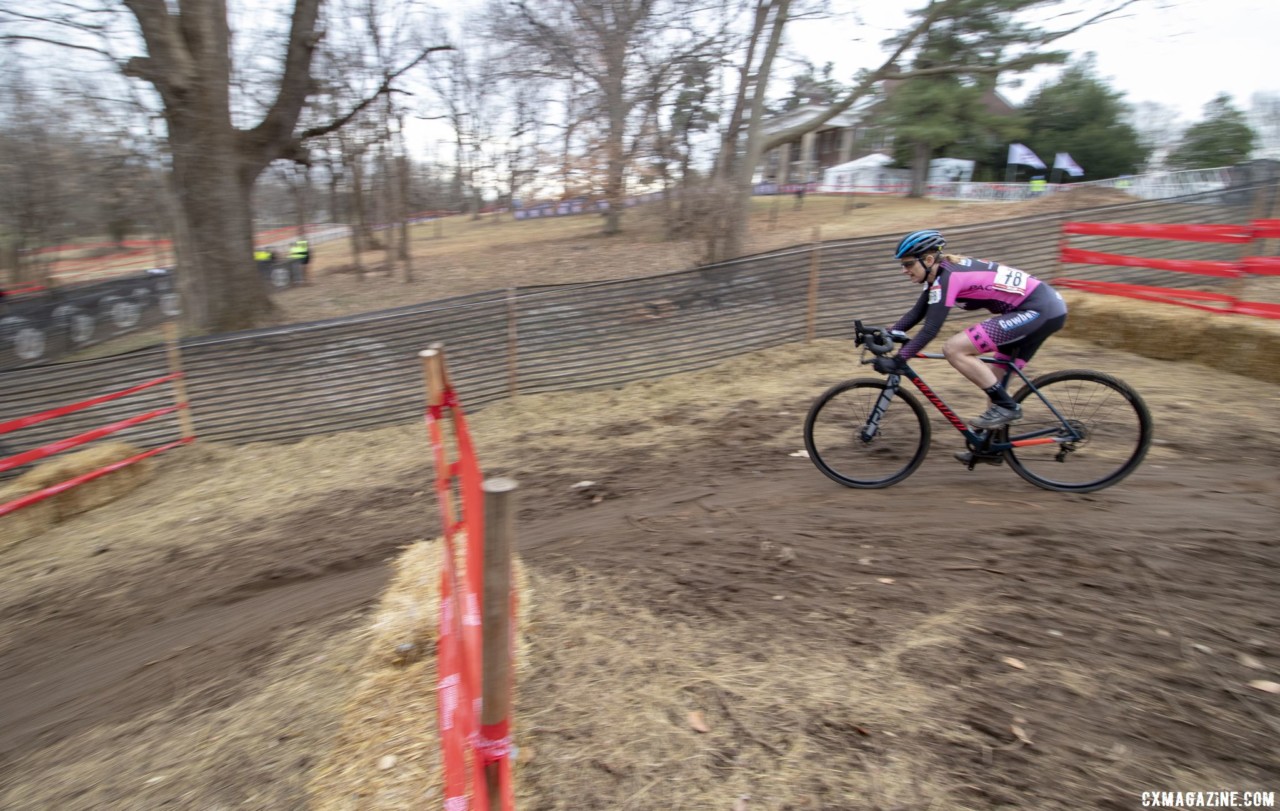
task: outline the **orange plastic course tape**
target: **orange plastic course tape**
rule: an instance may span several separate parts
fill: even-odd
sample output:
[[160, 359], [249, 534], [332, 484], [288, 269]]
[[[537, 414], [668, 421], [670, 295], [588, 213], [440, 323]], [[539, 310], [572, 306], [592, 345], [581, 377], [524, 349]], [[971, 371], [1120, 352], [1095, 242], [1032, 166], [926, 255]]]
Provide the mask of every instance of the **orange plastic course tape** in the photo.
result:
[[1160, 269], [1178, 272], [1229, 278], [1238, 278], [1243, 272], [1236, 263], [1192, 260], [1177, 260], [1137, 257], [1089, 251], [1064, 246], [1061, 250], [1061, 261], [1065, 263], [1088, 264]]
[[[498, 727], [479, 728], [478, 704], [481, 688], [482, 622], [479, 599], [483, 586], [483, 503], [482, 476], [461, 405], [452, 388], [446, 388], [440, 405], [429, 407], [425, 415], [437, 472], [436, 487], [445, 534], [445, 551], [441, 577], [441, 609], [437, 696], [445, 775], [445, 811], [487, 811], [491, 807], [483, 771], [486, 764], [495, 761], [499, 767], [500, 807], [505, 811], [514, 810], [514, 793], [510, 777], [509, 746], [505, 722]], [[447, 460], [442, 425], [446, 408], [451, 415], [458, 460]], [[467, 565], [461, 579], [455, 569], [458, 533], [465, 532]], [[461, 516], [452, 521], [451, 502], [455, 481], [458, 487]], [[493, 732], [502, 732], [495, 742]]]
[[21, 295], [46, 290], [46, 286], [33, 283], [28, 283], [14, 286], [6, 289], [4, 292], [8, 295]]
[[[1188, 307], [1214, 313], [1238, 314], [1280, 319], [1280, 305], [1238, 300], [1229, 295], [1213, 293], [1085, 280], [1062, 279], [1054, 282], [1054, 286], [1109, 295], [1115, 295], [1142, 300]], [[1220, 306], [1214, 306], [1195, 302], [1215, 302]]]
[[1140, 292], [1160, 295], [1165, 298], [1175, 297], [1189, 300], [1212, 301], [1228, 304], [1234, 301], [1234, 297], [1226, 294], [1191, 290], [1181, 290], [1159, 287], [1134, 285], [1110, 282], [1069, 279], [1054, 280], [1053, 286], [1097, 292], [1111, 293]]
[[1280, 257], [1245, 257], [1240, 263], [1245, 272], [1256, 275], [1280, 275]]
[[86, 473], [63, 482], [0, 505], [0, 517], [17, 510], [43, 500], [147, 458], [160, 454], [174, 447], [194, 441], [194, 437], [187, 437], [106, 466], [97, 470]]
[[178, 410], [178, 405], [158, 409], [88, 431], [79, 435], [51, 443], [35, 449], [0, 460], [0, 472], [42, 459], [63, 451], [98, 439], [149, 420]]
[[1237, 314], [1263, 317], [1273, 319], [1280, 319], [1280, 305], [1275, 304], [1247, 301], [1238, 301], [1232, 307], [1232, 311]]
[[1184, 241], [1235, 243], [1245, 243], [1254, 239], [1253, 227], [1238, 225], [1198, 224], [1188, 225], [1180, 224], [1106, 223], [1068, 222], [1063, 225], [1063, 233], [1086, 235], [1150, 238]]
[[31, 415], [0, 423], [0, 434], [11, 432], [52, 419], [70, 414], [102, 403], [121, 398], [157, 385], [169, 382], [184, 375], [178, 372], [119, 391]]
[[444, 767], [444, 806], [447, 811], [464, 811], [468, 808], [467, 743], [469, 736], [467, 721], [471, 716], [473, 703], [466, 689], [466, 681], [462, 672], [461, 640], [453, 588], [455, 579], [450, 558], [451, 550], [447, 549], [441, 575], [441, 603], [438, 652], [437, 712]]

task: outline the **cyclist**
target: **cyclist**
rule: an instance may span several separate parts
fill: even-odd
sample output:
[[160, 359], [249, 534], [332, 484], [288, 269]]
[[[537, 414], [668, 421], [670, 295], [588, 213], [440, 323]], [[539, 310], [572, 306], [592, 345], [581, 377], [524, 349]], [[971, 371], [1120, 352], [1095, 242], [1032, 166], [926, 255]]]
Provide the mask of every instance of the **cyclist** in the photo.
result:
[[[922, 329], [903, 345], [896, 357], [884, 356], [875, 358], [874, 367], [879, 373], [897, 373], [938, 334], [952, 306], [966, 310], [985, 309], [997, 315], [951, 336], [943, 346], [943, 355], [953, 367], [987, 394], [991, 406], [968, 424], [975, 429], [994, 429], [1022, 418], [1021, 408], [1005, 389], [990, 366], [978, 359], [981, 353], [992, 352], [997, 359], [1011, 360], [1021, 369], [1050, 335], [1063, 327], [1068, 309], [1060, 294], [1049, 285], [1024, 271], [994, 262], [942, 253], [946, 242], [939, 230], [916, 230], [904, 236], [895, 249], [895, 258], [901, 262], [903, 273], [924, 288], [916, 304], [893, 325], [892, 330], [905, 331], [924, 321]], [[970, 461], [967, 451], [955, 454], [964, 462]]]

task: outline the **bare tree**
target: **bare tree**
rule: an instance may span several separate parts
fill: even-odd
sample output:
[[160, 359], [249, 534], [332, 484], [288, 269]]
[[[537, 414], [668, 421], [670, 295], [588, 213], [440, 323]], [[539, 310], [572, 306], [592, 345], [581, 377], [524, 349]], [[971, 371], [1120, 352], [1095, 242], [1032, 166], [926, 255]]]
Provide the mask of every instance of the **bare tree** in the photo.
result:
[[[312, 58], [323, 36], [319, 26], [321, 0], [294, 0], [279, 51], [279, 67], [262, 110], [236, 96], [231, 24], [226, 0], [176, 4], [163, 0], [119, 0], [133, 23], [144, 53], [121, 62], [123, 73], [153, 86], [163, 110], [174, 183], [185, 224], [177, 242], [185, 319], [202, 331], [226, 331], [259, 325], [271, 317], [273, 308], [252, 261], [251, 191], [255, 180], [272, 161], [282, 158], [306, 162], [305, 141], [341, 127], [392, 86], [392, 81], [425, 59], [434, 48], [425, 46], [395, 69], [386, 71], [373, 93], [336, 119], [299, 131], [298, 124], [312, 87]], [[103, 34], [113, 20], [119, 30], [118, 10], [87, 0], [66, 0], [34, 14], [5, 13], [0, 38], [53, 41], [63, 46], [96, 53], [117, 63], [114, 42], [84, 38]], [[237, 119], [250, 119], [247, 126], [237, 126]]]
[[630, 142], [644, 123], [645, 98], [652, 92], [653, 82], [648, 70], [659, 65], [665, 72], [703, 52], [720, 33], [701, 34], [694, 20], [708, 9], [699, 4], [667, 0], [546, 0], [535, 4], [525, 0], [514, 0], [492, 21], [497, 36], [503, 41], [541, 56], [543, 69], [565, 81], [590, 84], [594, 88], [603, 125], [606, 162], [604, 195], [608, 208], [604, 234], [618, 233], [625, 200]]

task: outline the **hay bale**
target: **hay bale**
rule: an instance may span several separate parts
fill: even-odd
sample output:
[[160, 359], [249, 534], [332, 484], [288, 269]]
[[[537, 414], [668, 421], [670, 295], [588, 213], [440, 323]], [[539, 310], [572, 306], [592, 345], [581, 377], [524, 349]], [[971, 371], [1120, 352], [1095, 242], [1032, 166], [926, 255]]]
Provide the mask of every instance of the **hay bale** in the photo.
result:
[[[442, 808], [442, 770], [436, 714], [436, 648], [439, 605], [439, 582], [444, 544], [439, 540], [411, 543], [394, 563], [395, 572], [369, 627], [369, 643], [361, 668], [366, 673], [344, 710], [341, 728], [330, 751], [321, 760], [309, 787], [310, 807], [319, 811], [387, 811], [411, 807]], [[519, 557], [513, 558], [513, 586], [517, 600], [515, 669], [518, 674], [527, 660], [528, 577]], [[459, 573], [465, 561], [457, 560]]]
[[[54, 524], [114, 501], [128, 494], [148, 480], [153, 473], [153, 461], [143, 460], [63, 492], [4, 517], [6, 541], [10, 538], [10, 521], [23, 534], [20, 541], [38, 534]], [[16, 478], [0, 495], [0, 503], [33, 493], [138, 454], [140, 449], [126, 442], [115, 441], [103, 443], [53, 458]]]
[[1272, 383], [1280, 383], [1280, 365], [1273, 361], [1280, 349], [1280, 322], [1256, 317], [1207, 313], [1180, 306], [1065, 290], [1070, 312], [1062, 334], [1156, 359], [1193, 362], [1254, 377]]
[[[0, 552], [43, 533], [53, 526], [57, 521], [55, 506], [46, 500], [25, 507], [0, 518]], [[33, 492], [38, 488], [19, 487], [14, 484], [0, 488], [0, 504], [4, 504]]]

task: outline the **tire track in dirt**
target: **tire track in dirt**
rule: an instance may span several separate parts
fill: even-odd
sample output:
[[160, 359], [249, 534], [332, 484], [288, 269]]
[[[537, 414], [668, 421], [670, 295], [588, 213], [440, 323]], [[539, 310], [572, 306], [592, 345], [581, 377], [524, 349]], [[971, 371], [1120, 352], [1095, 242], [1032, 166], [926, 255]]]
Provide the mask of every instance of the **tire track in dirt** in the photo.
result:
[[[86, 649], [68, 649], [34, 669], [0, 680], [0, 758], [8, 758], [13, 752], [48, 745], [94, 725], [121, 721], [159, 703], [170, 701], [198, 686], [240, 674], [273, 654], [272, 637], [290, 627], [370, 605], [378, 599], [389, 577], [389, 568], [381, 564], [318, 579], [285, 585], [233, 603], [201, 608]], [[180, 656], [183, 672], [201, 674], [177, 684], [166, 664]], [[230, 700], [235, 687], [231, 682], [218, 700]]]

